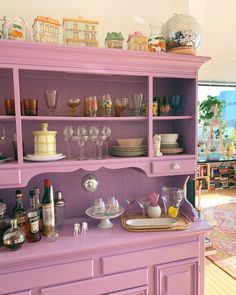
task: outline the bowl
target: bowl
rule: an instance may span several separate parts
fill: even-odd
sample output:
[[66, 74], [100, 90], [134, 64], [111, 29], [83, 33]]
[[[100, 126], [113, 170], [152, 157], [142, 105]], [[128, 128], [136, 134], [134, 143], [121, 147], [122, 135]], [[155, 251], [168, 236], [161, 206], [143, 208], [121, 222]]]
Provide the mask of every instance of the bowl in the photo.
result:
[[177, 140], [179, 135], [177, 134], [161, 134], [161, 143], [175, 143]]
[[131, 138], [127, 139], [116, 139], [117, 142], [119, 146], [140, 146], [142, 143], [144, 139], [145, 138]]

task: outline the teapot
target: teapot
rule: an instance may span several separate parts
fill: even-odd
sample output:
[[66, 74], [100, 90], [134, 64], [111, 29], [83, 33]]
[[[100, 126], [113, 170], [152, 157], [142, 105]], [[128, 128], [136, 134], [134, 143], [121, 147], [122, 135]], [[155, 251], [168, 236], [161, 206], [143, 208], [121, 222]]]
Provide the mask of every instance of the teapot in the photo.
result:
[[2, 26], [2, 37], [3, 39], [22, 40], [26, 40], [27, 28], [26, 22], [25, 22], [23, 18], [19, 17], [20, 16], [6, 15], [8, 16], [4, 16], [3, 19], [0, 19], [3, 23]]

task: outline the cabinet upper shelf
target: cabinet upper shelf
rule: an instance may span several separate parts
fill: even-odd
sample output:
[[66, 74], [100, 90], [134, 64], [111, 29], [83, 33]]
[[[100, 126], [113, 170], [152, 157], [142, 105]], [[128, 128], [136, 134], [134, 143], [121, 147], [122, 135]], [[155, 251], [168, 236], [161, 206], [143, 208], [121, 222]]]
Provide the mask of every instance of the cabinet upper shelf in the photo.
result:
[[132, 73], [132, 75], [142, 75], [167, 76], [171, 74], [180, 77], [180, 73], [184, 76], [195, 77], [197, 71], [201, 65], [211, 58], [207, 57], [175, 54], [161, 54], [149, 52], [141, 52], [126, 50], [86, 47], [81, 47], [65, 45], [47, 44], [31, 42], [26, 42], [7, 40], [0, 40], [0, 59], [1, 67], [14, 67], [36, 69], [49, 69], [58, 67], [58, 70], [62, 71], [77, 72], [79, 68], [82, 72], [112, 74], [112, 71], [116, 72], [123, 71], [127, 74]]

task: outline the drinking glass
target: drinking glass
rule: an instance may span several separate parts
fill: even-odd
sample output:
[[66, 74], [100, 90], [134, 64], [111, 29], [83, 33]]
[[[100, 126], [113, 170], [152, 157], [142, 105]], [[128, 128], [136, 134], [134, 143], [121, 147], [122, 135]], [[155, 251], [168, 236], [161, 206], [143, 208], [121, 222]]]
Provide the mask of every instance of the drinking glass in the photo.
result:
[[174, 187], [163, 187], [162, 190], [161, 197], [164, 205], [165, 213], [166, 215], [171, 217], [174, 218], [178, 218], [180, 205], [183, 203], [184, 197], [184, 192], [182, 189]]
[[67, 155], [68, 159], [71, 159], [70, 145], [72, 140], [73, 140], [73, 127], [71, 126], [65, 126], [63, 130], [63, 133], [64, 139], [67, 144]]
[[105, 157], [107, 158], [109, 155], [109, 140], [111, 136], [111, 127], [109, 126], [102, 126], [101, 133], [101, 134], [106, 136], [105, 143], [104, 141], [105, 151]]
[[68, 100], [67, 104], [71, 109], [72, 116], [77, 116], [77, 108], [80, 104], [80, 100], [79, 98], [75, 98], [73, 99], [69, 99], [69, 102]]
[[137, 201], [139, 205], [142, 209], [142, 215], [145, 216], [146, 216], [145, 209], [149, 206], [150, 202], [151, 201], [143, 198], [139, 199], [137, 199]]
[[182, 105], [182, 99], [181, 95], [172, 95], [174, 96], [170, 96], [169, 101], [169, 103], [172, 109], [172, 115], [176, 116], [174, 115], [176, 115], [176, 110], [180, 108]]
[[[88, 131], [89, 140], [91, 140], [91, 141], [96, 143], [99, 133], [99, 127], [95, 125], [93, 126], [91, 126]], [[95, 151], [95, 159], [96, 157], [96, 149]], [[97, 149], [97, 144], [96, 147]]]
[[128, 205], [129, 209], [130, 207], [130, 212], [133, 212], [133, 205], [135, 204], [136, 200], [135, 198], [129, 197], [127, 197], [129, 196], [125, 197], [125, 201]]
[[142, 105], [143, 101], [143, 93], [137, 93], [132, 96], [132, 97], [134, 109], [134, 115], [136, 116], [140, 116], [141, 112]]
[[80, 151], [79, 152], [79, 160], [85, 160], [84, 152], [84, 148], [85, 144], [86, 143], [88, 139], [87, 130], [85, 126], [79, 126], [77, 129], [77, 136], [75, 136], [75, 139], [78, 143]]
[[110, 117], [111, 116], [112, 106], [112, 99], [110, 94], [104, 94], [102, 98], [102, 106], [103, 112], [102, 110], [103, 116], [107, 117]]
[[115, 101], [115, 113], [117, 117], [120, 117], [121, 115], [124, 111], [125, 110], [128, 103], [128, 98], [116, 98]]
[[58, 94], [57, 90], [50, 89], [46, 89], [44, 92], [45, 96], [45, 98], [48, 110], [48, 115], [50, 116], [54, 116], [55, 114], [56, 109], [57, 105], [58, 98]]
[[103, 144], [106, 140], [106, 135], [105, 135], [101, 133], [100, 133], [97, 138], [96, 142], [97, 146], [97, 159], [102, 159], [103, 157], [102, 150]]
[[3, 149], [5, 138], [5, 130], [4, 126], [0, 124], [0, 155], [1, 157], [3, 153]]
[[90, 96], [85, 98], [85, 116], [94, 117], [96, 117], [98, 109], [97, 97], [95, 96]]

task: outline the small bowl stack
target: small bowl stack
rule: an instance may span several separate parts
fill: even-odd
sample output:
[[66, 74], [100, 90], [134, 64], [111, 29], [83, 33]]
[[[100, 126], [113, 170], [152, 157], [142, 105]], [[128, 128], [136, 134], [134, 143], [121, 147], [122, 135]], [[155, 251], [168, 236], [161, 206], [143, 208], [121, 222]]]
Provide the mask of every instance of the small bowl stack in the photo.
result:
[[116, 156], [125, 157], [130, 157], [141, 156], [146, 154], [146, 145], [142, 145], [144, 138], [131, 138], [127, 139], [116, 139], [118, 145], [112, 146], [111, 149], [111, 154]]
[[164, 154], [176, 154], [181, 153], [183, 152], [183, 148], [181, 147], [180, 146], [178, 142], [177, 142], [179, 135], [178, 133], [174, 134], [168, 133], [170, 134], [161, 134], [161, 149], [160, 151]]

